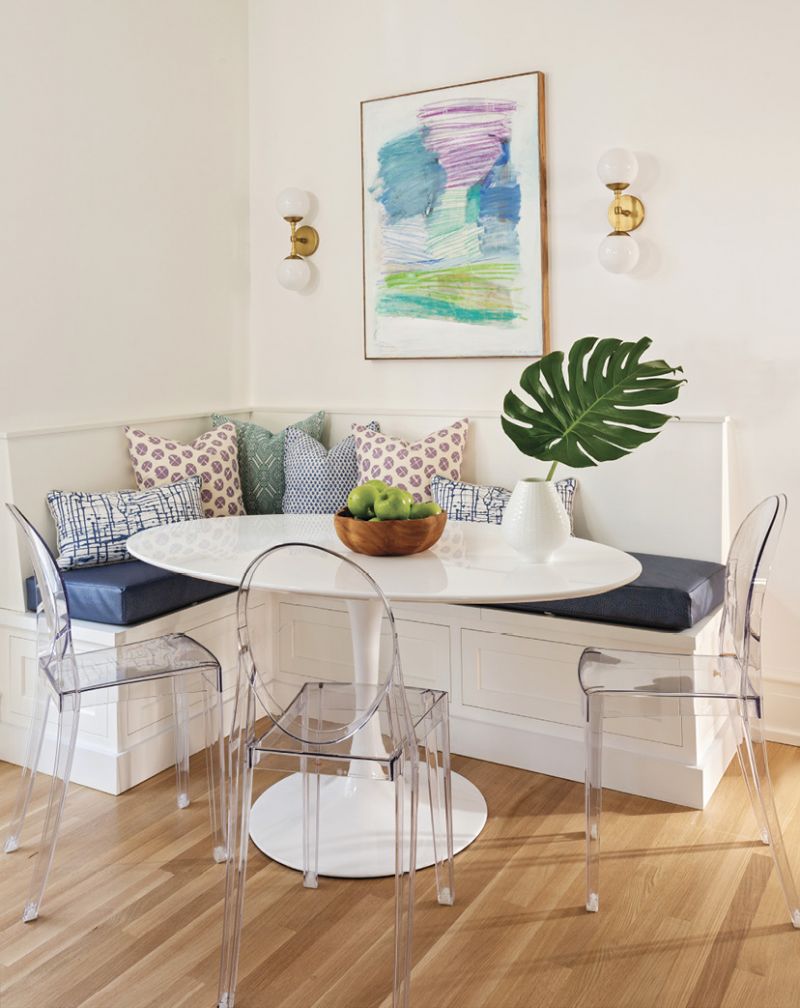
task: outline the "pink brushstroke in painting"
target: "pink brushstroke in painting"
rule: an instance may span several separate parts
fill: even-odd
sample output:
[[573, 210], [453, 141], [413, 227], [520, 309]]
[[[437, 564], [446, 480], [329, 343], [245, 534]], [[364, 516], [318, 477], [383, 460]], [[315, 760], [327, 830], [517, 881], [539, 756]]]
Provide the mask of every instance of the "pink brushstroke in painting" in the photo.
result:
[[511, 138], [511, 116], [517, 107], [515, 101], [463, 99], [433, 103], [422, 107], [416, 115], [424, 127], [424, 145], [435, 153], [447, 177], [446, 188], [468, 187], [482, 180], [500, 156], [503, 143]]

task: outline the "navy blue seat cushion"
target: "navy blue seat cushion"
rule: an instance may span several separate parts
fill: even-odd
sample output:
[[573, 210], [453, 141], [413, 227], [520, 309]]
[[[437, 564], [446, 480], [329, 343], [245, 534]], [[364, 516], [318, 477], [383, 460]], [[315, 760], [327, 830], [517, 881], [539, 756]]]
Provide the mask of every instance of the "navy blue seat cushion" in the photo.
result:
[[557, 601], [508, 604], [493, 608], [512, 609], [535, 613], [545, 613], [572, 618], [662, 630], [680, 631], [690, 628], [718, 607], [723, 601], [725, 581], [725, 567], [719, 563], [674, 557], [632, 553], [642, 566], [642, 574], [628, 585], [602, 594], [581, 598]]
[[[138, 560], [62, 571], [70, 613], [73, 619], [120, 625], [129, 625], [151, 619], [220, 595], [232, 590], [229, 586], [217, 584], [166, 571]], [[26, 603], [28, 608], [34, 612], [40, 600], [34, 576], [26, 580]]]

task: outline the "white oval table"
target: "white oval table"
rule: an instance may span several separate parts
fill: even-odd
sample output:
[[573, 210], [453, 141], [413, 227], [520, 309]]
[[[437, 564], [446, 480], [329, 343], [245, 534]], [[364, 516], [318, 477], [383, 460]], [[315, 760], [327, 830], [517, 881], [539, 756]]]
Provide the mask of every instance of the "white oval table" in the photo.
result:
[[[634, 558], [614, 548], [573, 537], [548, 564], [529, 564], [506, 543], [498, 526], [449, 522], [440, 541], [428, 552], [407, 557], [371, 557], [351, 553], [336, 536], [331, 515], [264, 515], [198, 520], [140, 532], [128, 541], [128, 551], [136, 558], [171, 571], [236, 587], [249, 563], [262, 551], [279, 543], [317, 543], [352, 557], [375, 579], [390, 602], [488, 604], [565, 599], [597, 594], [625, 585], [637, 577], [642, 569]], [[394, 874], [394, 795], [376, 775], [372, 777], [325, 777], [320, 802], [319, 874], [340, 877], [374, 877]], [[300, 774], [292, 774], [266, 790], [252, 806], [251, 837], [258, 848], [274, 860], [301, 871], [302, 798]], [[460, 852], [476, 838], [486, 822], [487, 806], [480, 792], [464, 776], [452, 774], [454, 852]], [[335, 597], [342, 594], [326, 564], [322, 580], [312, 561], [308, 567], [294, 563], [269, 568], [269, 582], [253, 581], [254, 589]], [[434, 864], [429, 812], [424, 788], [420, 790], [417, 867]], [[380, 751], [380, 732], [376, 722], [375, 732], [363, 731], [353, 741], [363, 754]], [[379, 621], [366, 616], [360, 623], [365, 639], [359, 642], [361, 653], [369, 653], [369, 640], [379, 634]]]

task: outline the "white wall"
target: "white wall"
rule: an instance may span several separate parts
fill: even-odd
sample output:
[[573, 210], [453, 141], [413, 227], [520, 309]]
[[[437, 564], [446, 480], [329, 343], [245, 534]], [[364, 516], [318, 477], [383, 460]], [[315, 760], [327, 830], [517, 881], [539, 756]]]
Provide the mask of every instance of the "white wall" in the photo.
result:
[[247, 2], [239, 0], [1, 0], [0, 21], [0, 430], [198, 411], [241, 403], [246, 382], [247, 246]]
[[[673, 0], [667, 3], [518, 0], [380, 0], [311, 0], [296, 6], [251, 0], [251, 375], [253, 399], [264, 406], [444, 409], [455, 415], [497, 408], [525, 362], [503, 361], [365, 362], [362, 358], [359, 100], [534, 69], [546, 72], [553, 347], [562, 349], [586, 333], [627, 338], [652, 335], [658, 355], [684, 366], [689, 382], [677, 407], [685, 414], [731, 414], [735, 420], [733, 448], [733, 519], [766, 493], [785, 490], [793, 501], [768, 615], [766, 661], [773, 675], [800, 679], [794, 655], [800, 584], [792, 568], [800, 552], [800, 469], [795, 448], [800, 419], [797, 283], [800, 204], [798, 129], [800, 7], [788, 0], [732, 5], [726, 0]], [[597, 266], [596, 249], [606, 229], [607, 194], [597, 179], [594, 166], [605, 148], [628, 145], [640, 156], [640, 177], [633, 189], [646, 203], [642, 261], [632, 276], [612, 276]], [[274, 280], [276, 264], [285, 253], [286, 227], [274, 211], [274, 195], [287, 184], [307, 188], [319, 201], [314, 222], [321, 234], [317, 289], [302, 297], [284, 290]]]

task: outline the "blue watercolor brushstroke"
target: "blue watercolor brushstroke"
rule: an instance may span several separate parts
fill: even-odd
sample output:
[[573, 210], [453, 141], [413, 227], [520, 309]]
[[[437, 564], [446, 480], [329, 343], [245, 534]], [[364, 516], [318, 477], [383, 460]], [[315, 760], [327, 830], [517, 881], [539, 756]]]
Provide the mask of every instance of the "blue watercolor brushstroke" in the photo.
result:
[[510, 162], [510, 144], [504, 141], [499, 157], [480, 185], [478, 195], [478, 224], [481, 231], [480, 244], [482, 257], [492, 259], [497, 258], [506, 261], [517, 261], [519, 254], [519, 240], [517, 229], [520, 217], [521, 195], [516, 172]]
[[420, 214], [428, 216], [445, 189], [446, 174], [434, 153], [426, 148], [420, 130], [414, 130], [385, 143], [378, 152], [379, 171], [376, 183], [369, 190], [383, 206], [390, 224]]
[[479, 209], [479, 221], [491, 217], [507, 222], [514, 226], [519, 223], [521, 201], [520, 188], [517, 183], [509, 185], [500, 185], [496, 184], [489, 186], [483, 185], [480, 192]]
[[519, 238], [514, 225], [506, 221], [502, 221], [490, 218], [482, 222], [479, 241], [481, 256], [484, 261], [506, 261], [518, 263], [519, 259]]

